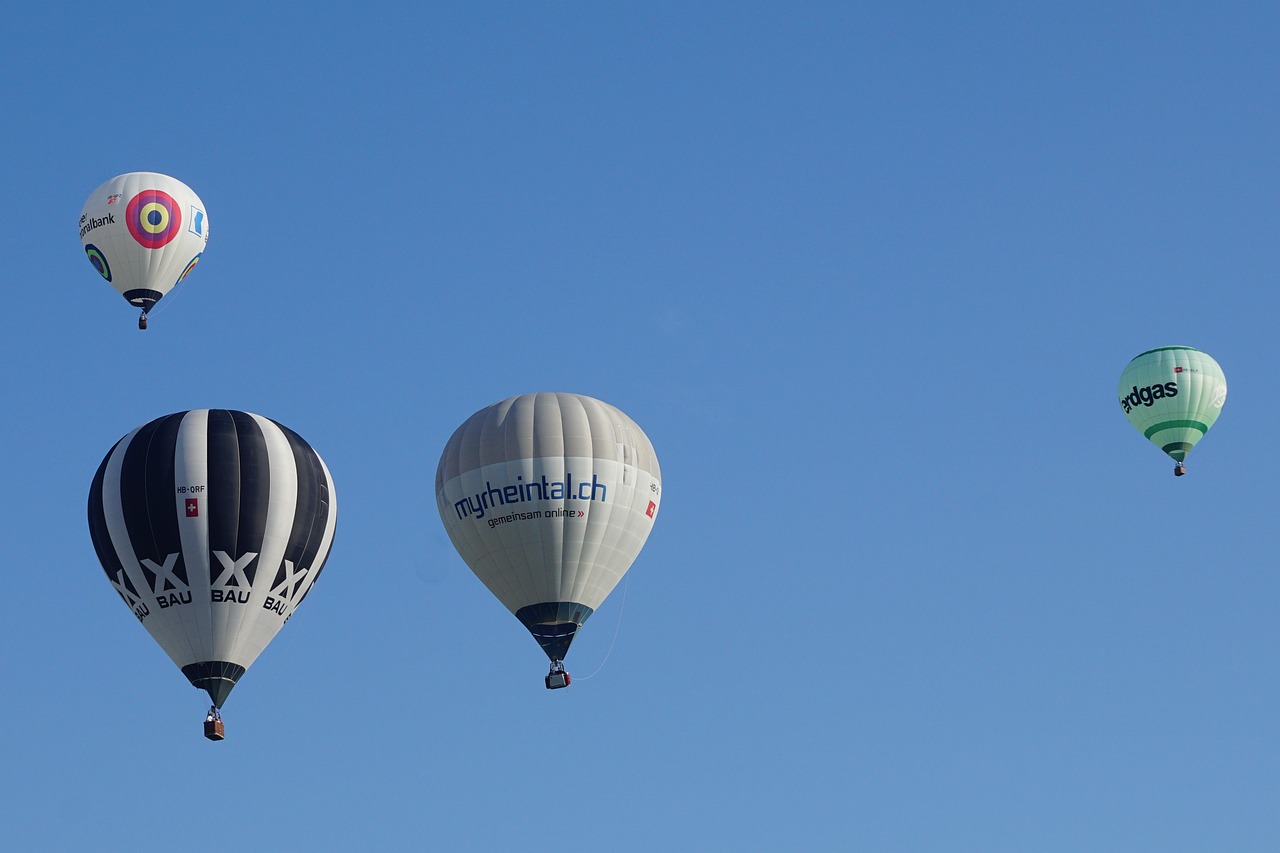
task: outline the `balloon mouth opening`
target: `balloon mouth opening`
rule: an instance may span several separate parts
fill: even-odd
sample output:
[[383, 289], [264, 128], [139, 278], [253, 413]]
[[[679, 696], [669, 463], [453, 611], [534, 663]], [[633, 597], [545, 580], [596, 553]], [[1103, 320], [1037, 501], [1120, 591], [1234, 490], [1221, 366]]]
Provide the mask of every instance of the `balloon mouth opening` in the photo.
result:
[[141, 308], [144, 313], [148, 311], [162, 298], [164, 294], [158, 291], [147, 289], [135, 289], [127, 291], [123, 294], [124, 298], [136, 307]]
[[583, 604], [571, 602], [546, 602], [521, 608], [515, 614], [526, 627], [550, 660], [557, 661], [564, 659], [579, 627], [593, 614], [593, 609]]
[[245, 667], [227, 661], [204, 661], [182, 667], [182, 671], [195, 688], [206, 690], [215, 708], [220, 709], [239, 679], [245, 673]]

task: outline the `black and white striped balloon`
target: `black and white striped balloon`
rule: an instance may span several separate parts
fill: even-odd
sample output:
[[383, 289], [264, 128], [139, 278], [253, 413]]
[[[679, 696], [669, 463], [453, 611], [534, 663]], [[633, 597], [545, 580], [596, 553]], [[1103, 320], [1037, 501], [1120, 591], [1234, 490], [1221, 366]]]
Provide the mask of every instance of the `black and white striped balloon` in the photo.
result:
[[194, 686], [206, 690], [219, 708], [235, 684], [290, 617], [318, 579], [332, 545], [336, 523], [336, 495], [328, 469], [310, 445], [290, 429], [259, 415], [229, 410], [193, 410], [160, 417], [125, 435], [109, 452], [94, 477], [88, 503], [89, 528], [99, 560], [117, 593]]

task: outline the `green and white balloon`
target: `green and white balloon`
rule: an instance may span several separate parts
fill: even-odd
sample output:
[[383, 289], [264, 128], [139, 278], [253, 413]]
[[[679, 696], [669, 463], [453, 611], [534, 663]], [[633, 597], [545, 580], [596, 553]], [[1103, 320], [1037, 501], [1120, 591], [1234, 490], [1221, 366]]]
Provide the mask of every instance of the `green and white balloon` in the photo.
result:
[[1227, 395], [1227, 384], [1222, 369], [1214, 359], [1205, 353], [1188, 346], [1165, 346], [1143, 352], [1130, 362], [1120, 377], [1118, 392], [1120, 406], [1133, 426], [1177, 463], [1175, 474], [1184, 474], [1183, 463], [1187, 455], [1219, 417]]

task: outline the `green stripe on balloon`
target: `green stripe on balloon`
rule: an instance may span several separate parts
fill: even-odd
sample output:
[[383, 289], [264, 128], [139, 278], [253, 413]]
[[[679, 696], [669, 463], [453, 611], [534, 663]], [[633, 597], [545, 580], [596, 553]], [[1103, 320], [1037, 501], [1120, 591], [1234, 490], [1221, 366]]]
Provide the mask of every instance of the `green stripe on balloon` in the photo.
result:
[[1184, 346], [1167, 346], [1153, 349], [1139, 354], [1135, 359], [1147, 354], [1168, 351], [1186, 351], [1199, 352], [1195, 348]]
[[1163, 430], [1172, 429], [1195, 429], [1203, 433], [1207, 432], [1208, 426], [1201, 422], [1192, 420], [1176, 420], [1172, 421], [1167, 421], [1156, 424], [1148, 428], [1144, 432], [1144, 437], [1150, 439], [1154, 434]]

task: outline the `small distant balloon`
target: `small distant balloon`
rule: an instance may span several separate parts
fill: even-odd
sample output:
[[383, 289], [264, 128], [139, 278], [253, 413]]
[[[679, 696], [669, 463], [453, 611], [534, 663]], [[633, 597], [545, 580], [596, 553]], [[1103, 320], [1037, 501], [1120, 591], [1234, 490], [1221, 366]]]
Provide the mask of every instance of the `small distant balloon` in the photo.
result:
[[657, 517], [662, 496], [661, 473], [651, 442], [637, 424], [619, 409], [591, 397], [565, 393], [536, 393], [507, 398], [474, 414], [454, 432], [443, 451], [435, 477], [438, 511], [454, 546], [477, 577], [529, 631], [552, 663], [545, 685], [553, 689], [570, 683], [562, 662], [577, 632], [623, 577], [643, 547]]
[[203, 202], [187, 185], [172, 177], [152, 172], [131, 172], [112, 178], [89, 195], [80, 215], [79, 230], [83, 248], [94, 269], [131, 304], [141, 309], [139, 327], [145, 329], [148, 313], [157, 302], [192, 271], [202, 256], [208, 240], [209, 223]]
[[1131, 424], [1149, 440], [1175, 461], [1174, 473], [1179, 476], [1185, 473], [1185, 458], [1218, 419], [1227, 395], [1226, 379], [1218, 363], [1206, 353], [1187, 346], [1164, 346], [1141, 353], [1130, 362], [1121, 375], [1118, 392], [1120, 406]]

